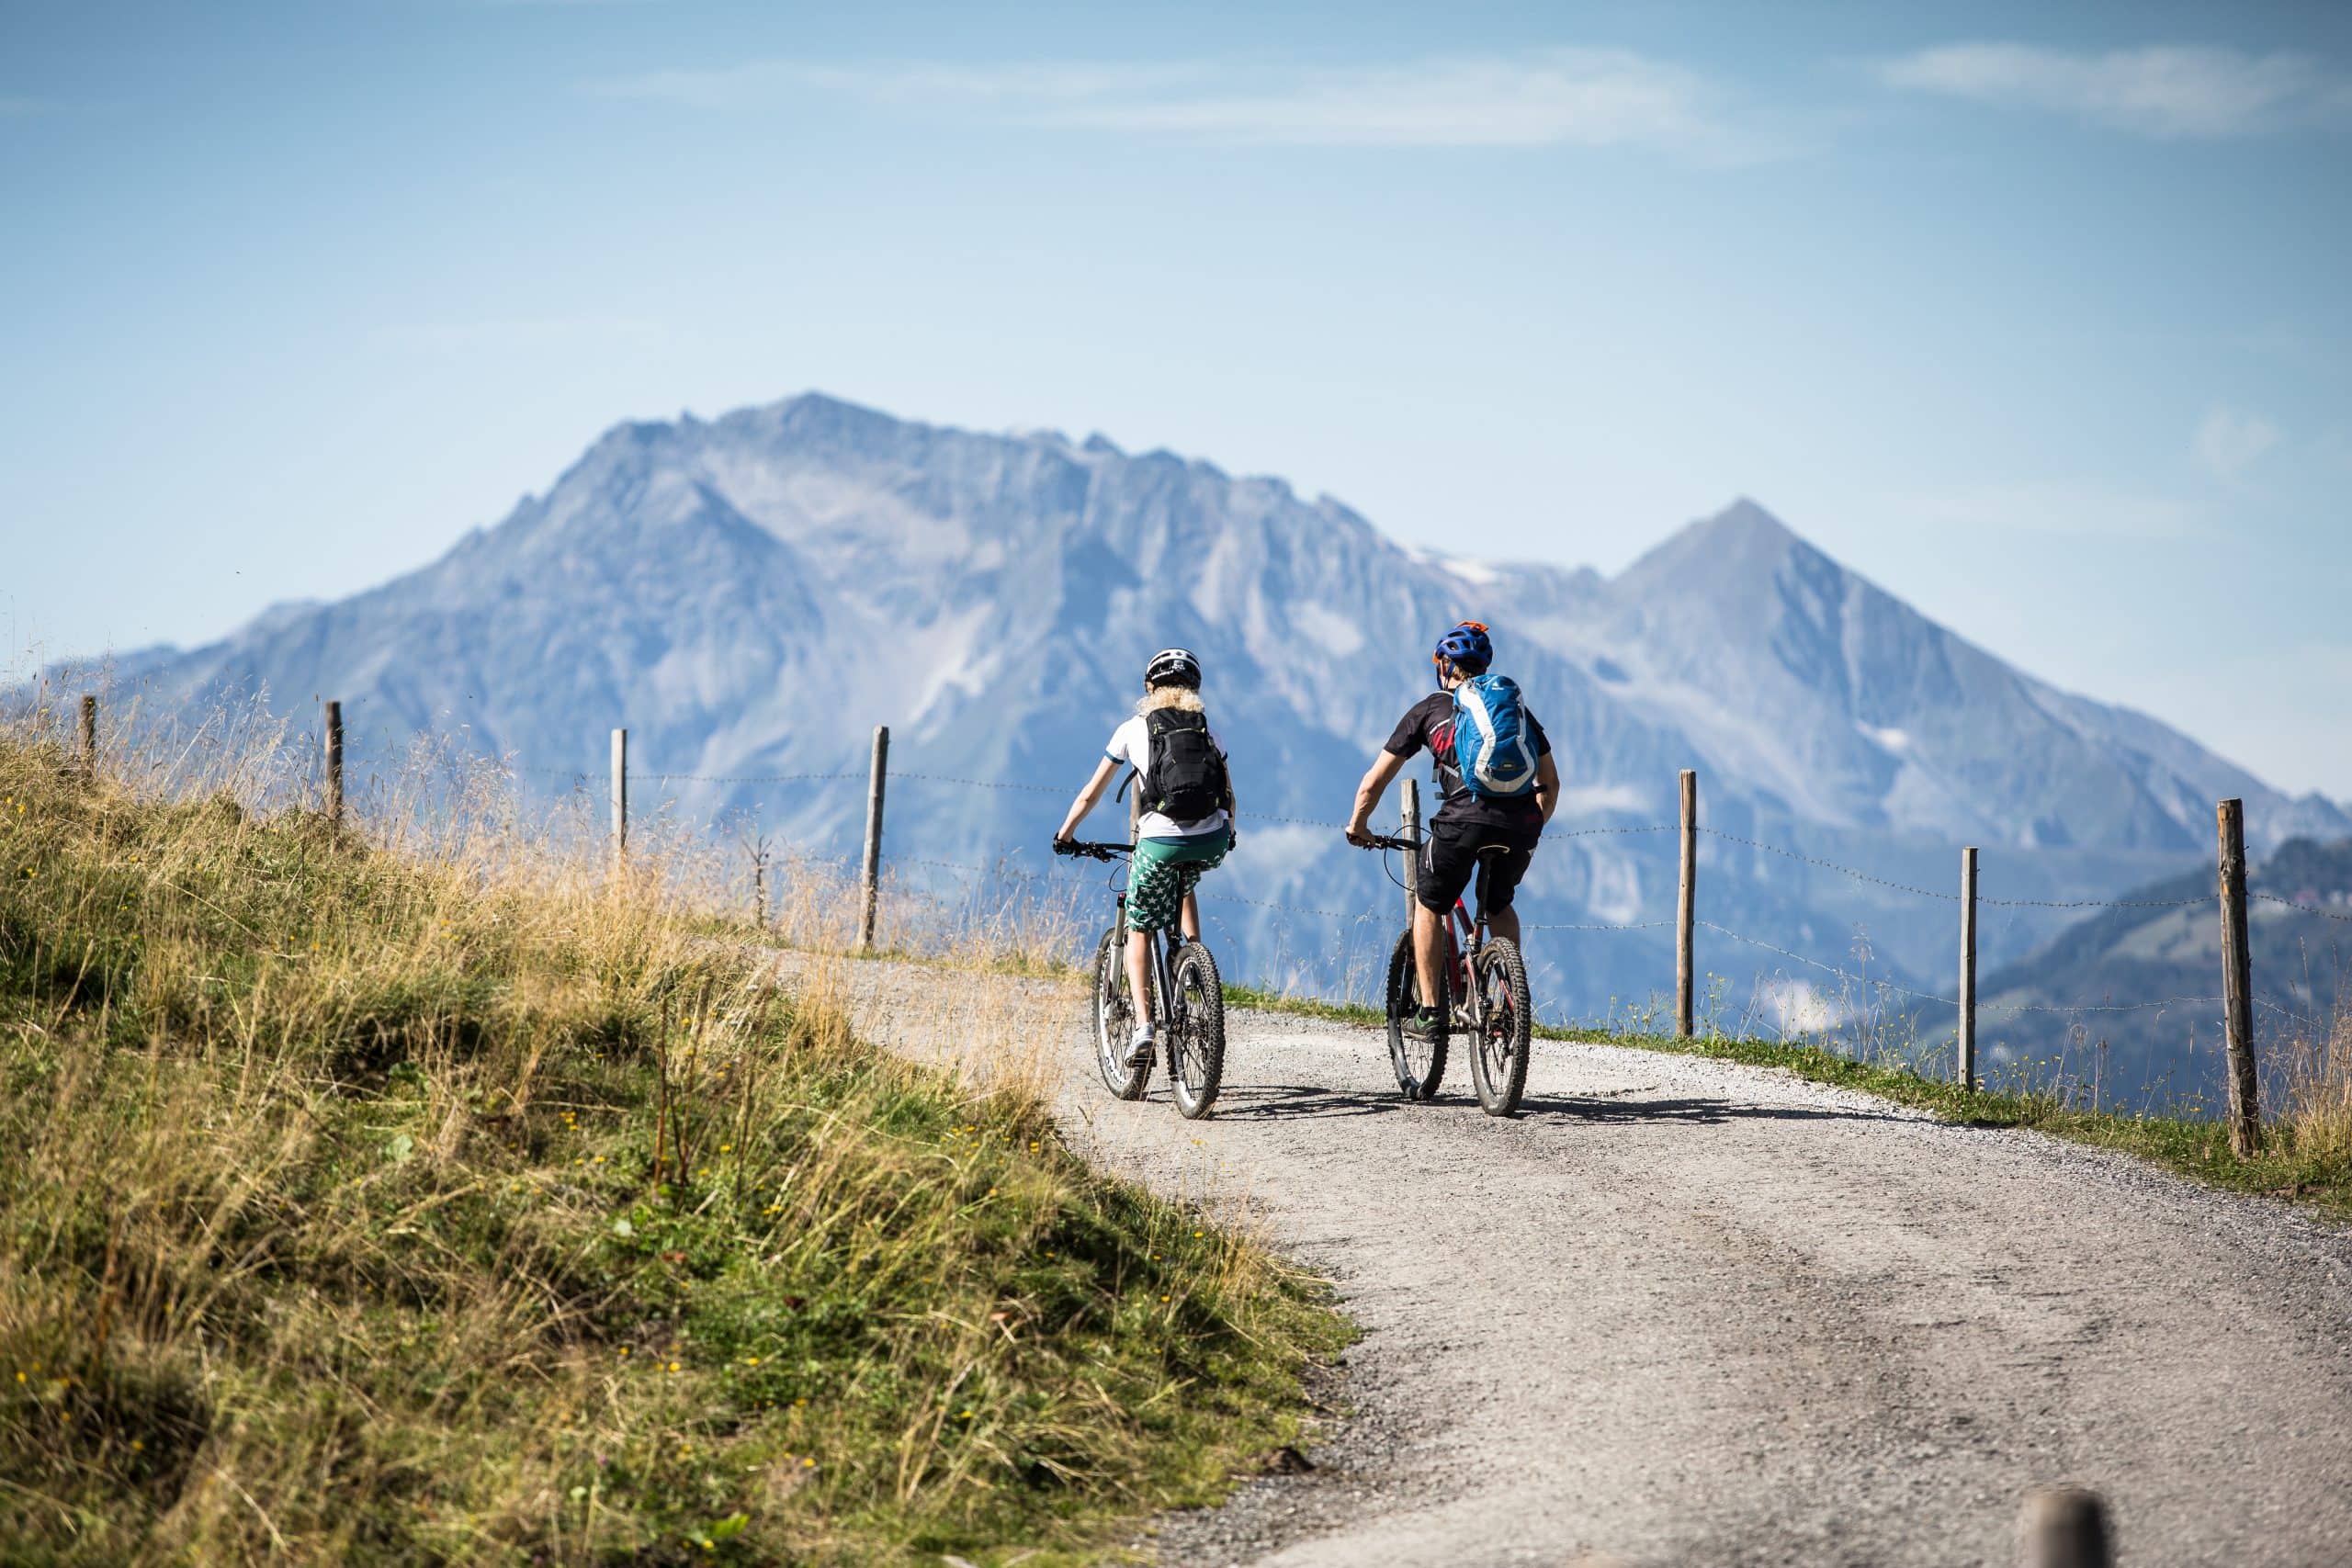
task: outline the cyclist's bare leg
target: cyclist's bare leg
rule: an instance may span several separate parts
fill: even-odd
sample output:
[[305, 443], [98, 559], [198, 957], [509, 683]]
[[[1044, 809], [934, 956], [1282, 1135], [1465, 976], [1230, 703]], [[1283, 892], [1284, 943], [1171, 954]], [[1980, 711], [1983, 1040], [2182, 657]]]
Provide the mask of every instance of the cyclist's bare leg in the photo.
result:
[[1521, 922], [1514, 905], [1501, 909], [1487, 912], [1485, 917], [1491, 936], [1509, 940], [1516, 946], [1521, 942]]
[[1417, 901], [1412, 911], [1419, 992], [1425, 1006], [1433, 1006], [1442, 990], [1441, 979], [1443, 959], [1446, 950], [1445, 918]]
[[1196, 894], [1187, 893], [1182, 901], [1181, 916], [1181, 927], [1184, 939], [1189, 942], [1196, 942], [1200, 939], [1201, 930]]
[[1131, 929], [1125, 934], [1125, 964], [1129, 986], [1129, 994], [1134, 1005], [1134, 1021], [1138, 1026], [1150, 1022], [1153, 1017], [1150, 1001], [1149, 969], [1149, 936]]

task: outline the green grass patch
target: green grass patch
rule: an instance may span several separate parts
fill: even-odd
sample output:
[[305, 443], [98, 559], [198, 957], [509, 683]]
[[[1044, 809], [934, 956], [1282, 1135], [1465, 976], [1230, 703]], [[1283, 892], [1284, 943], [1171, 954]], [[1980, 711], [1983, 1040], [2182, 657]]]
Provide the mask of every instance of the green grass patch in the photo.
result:
[[522, 842], [408, 859], [376, 852], [302, 814], [253, 816], [225, 800], [171, 806], [79, 785], [51, 749], [0, 740], [0, 1533], [8, 1561], [767, 1562], [1094, 1562], [1136, 1517], [1207, 1501], [1305, 1430], [1304, 1371], [1350, 1337], [1323, 1285], [1193, 1213], [1096, 1173], [1061, 1145], [1041, 1105], [868, 1049], [833, 1016], [800, 1008], [660, 889]]

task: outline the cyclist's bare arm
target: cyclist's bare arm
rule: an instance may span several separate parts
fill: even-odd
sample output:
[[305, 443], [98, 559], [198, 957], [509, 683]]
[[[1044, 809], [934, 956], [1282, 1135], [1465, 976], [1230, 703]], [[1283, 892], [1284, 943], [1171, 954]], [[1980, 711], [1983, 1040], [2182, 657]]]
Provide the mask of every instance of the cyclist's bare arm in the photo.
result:
[[1547, 825], [1560, 803], [1559, 774], [1551, 754], [1546, 752], [1538, 759], [1535, 796], [1544, 822]]
[[1055, 835], [1057, 843], [1074, 838], [1078, 827], [1099, 801], [1115, 775], [1120, 763], [1106, 755], [1099, 761], [1092, 775], [1075, 798], [1063, 823]]
[[1401, 769], [1408, 759], [1385, 750], [1379, 752], [1361, 781], [1356, 793], [1353, 810], [1346, 830], [1349, 840], [1361, 845], [1370, 838], [1370, 819], [1386, 787]]

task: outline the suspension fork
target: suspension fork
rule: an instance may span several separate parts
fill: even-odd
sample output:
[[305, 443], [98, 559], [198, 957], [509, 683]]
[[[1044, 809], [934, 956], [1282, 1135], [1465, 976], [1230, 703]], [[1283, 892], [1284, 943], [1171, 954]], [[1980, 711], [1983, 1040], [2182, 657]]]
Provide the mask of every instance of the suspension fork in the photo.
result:
[[1174, 986], [1169, 942], [1164, 932], [1153, 932], [1148, 936], [1151, 942], [1152, 971], [1159, 1021], [1172, 1026], [1174, 1020]]

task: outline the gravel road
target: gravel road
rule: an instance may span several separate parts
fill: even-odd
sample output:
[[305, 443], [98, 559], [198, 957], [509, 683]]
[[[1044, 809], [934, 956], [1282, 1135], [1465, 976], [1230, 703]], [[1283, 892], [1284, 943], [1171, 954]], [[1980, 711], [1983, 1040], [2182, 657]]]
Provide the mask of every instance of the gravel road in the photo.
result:
[[2079, 1483], [2109, 1499], [2124, 1563], [2352, 1564], [2352, 1236], [2269, 1201], [2219, 1195], [2116, 1156], [2027, 1134], [1962, 1129], [1774, 1072], [1605, 1046], [1539, 1043], [1522, 1116], [1501, 1122], [1480, 1114], [1456, 1064], [1438, 1104], [1400, 1103], [1379, 1032], [1262, 1014], [1231, 1015], [1225, 1093], [1211, 1122], [1182, 1122], [1159, 1089], [1137, 1104], [1114, 1101], [1093, 1077], [1081, 995], [1051, 986], [864, 964], [844, 966], [854, 1016], [869, 1037], [914, 1048], [1001, 1050], [1016, 1038], [1047, 1041], [1072, 1140], [1159, 1188], [1238, 1211], [1285, 1252], [1334, 1277], [1366, 1336], [1348, 1355], [1335, 1422], [1308, 1474], [1250, 1481], [1226, 1508], [1168, 1517], [1140, 1544], [1180, 1564], [1744, 1563], [2013, 1563], [2019, 1505], [2036, 1485]]

